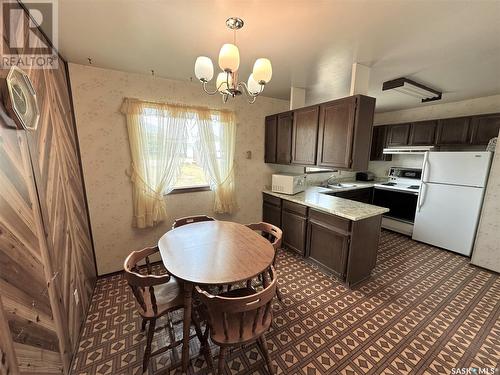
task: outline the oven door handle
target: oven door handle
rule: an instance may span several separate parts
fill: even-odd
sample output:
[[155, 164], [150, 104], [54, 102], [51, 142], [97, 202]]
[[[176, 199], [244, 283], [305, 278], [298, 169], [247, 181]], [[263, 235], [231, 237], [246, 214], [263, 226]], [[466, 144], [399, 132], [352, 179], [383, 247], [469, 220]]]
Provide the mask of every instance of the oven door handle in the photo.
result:
[[374, 189], [377, 190], [381, 190], [393, 192], [412, 195], [417, 195], [419, 194], [418, 191], [404, 190], [394, 189], [389, 187], [375, 186]]

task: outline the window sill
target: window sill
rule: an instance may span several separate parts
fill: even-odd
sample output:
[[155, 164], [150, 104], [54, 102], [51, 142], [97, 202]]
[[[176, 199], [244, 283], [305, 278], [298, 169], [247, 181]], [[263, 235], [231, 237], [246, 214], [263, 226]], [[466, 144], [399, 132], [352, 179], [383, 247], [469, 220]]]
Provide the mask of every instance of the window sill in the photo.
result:
[[206, 191], [210, 191], [211, 190], [209, 186], [198, 186], [196, 187], [176, 188], [166, 195], [176, 194], [189, 193]]

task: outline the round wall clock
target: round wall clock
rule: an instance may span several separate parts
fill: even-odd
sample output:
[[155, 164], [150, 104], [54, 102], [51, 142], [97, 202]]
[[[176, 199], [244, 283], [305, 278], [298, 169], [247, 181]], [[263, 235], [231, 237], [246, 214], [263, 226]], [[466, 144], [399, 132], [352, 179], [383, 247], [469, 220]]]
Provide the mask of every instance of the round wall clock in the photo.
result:
[[36, 130], [40, 116], [37, 100], [36, 93], [28, 76], [24, 71], [14, 65], [10, 70], [6, 78], [7, 94], [4, 99], [6, 108], [13, 121], [14, 121], [19, 129]]

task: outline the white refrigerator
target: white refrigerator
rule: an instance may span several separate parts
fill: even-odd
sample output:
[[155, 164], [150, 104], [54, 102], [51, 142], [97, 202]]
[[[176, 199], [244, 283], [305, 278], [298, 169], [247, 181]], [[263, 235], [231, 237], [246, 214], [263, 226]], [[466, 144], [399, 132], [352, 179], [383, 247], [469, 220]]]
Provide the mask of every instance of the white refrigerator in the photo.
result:
[[427, 152], [424, 157], [424, 162], [422, 172], [422, 182], [419, 194], [412, 239], [423, 242], [468, 256], [471, 255], [479, 219], [490, 166], [492, 152], [481, 151], [479, 152]]

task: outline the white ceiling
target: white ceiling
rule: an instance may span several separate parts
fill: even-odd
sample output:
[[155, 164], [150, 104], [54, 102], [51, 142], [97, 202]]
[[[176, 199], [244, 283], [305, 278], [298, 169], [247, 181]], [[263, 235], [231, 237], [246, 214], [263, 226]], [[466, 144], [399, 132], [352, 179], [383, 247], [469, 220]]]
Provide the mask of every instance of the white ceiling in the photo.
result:
[[243, 18], [246, 26], [236, 34], [241, 57], [240, 75], [245, 82], [256, 58], [269, 57], [273, 65], [273, 79], [266, 88], [265, 96], [288, 99], [291, 85], [314, 90], [314, 96], [330, 99], [349, 95], [352, 62], [357, 62], [372, 67], [369, 94], [377, 98], [377, 112], [420, 106], [419, 100], [397, 93], [380, 91], [384, 81], [404, 76], [443, 91], [443, 102], [454, 101], [500, 93], [500, 1], [420, 0], [353, 0], [349, 1], [295, 0], [278, 1], [252, 0], [170, 0], [166, 1], [124, 0], [59, 0], [59, 50], [71, 62], [88, 64], [87, 58], [91, 56], [94, 66], [148, 74], [153, 69], [157, 76], [182, 80], [194, 79], [194, 61], [198, 55], [208, 55], [216, 63], [221, 44], [232, 41], [232, 34], [225, 26], [226, 17], [235, 16]]

